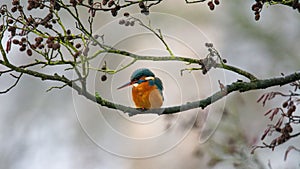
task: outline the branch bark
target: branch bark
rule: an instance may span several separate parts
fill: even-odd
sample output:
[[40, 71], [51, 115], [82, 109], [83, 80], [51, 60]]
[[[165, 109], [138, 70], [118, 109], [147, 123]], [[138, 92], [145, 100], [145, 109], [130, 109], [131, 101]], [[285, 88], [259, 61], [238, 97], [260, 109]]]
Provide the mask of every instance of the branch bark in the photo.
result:
[[275, 86], [282, 86], [298, 80], [300, 80], [300, 72], [295, 72], [295, 73], [282, 77], [273, 78], [253, 81], [249, 82], [235, 82], [229, 85], [225, 86], [225, 89], [217, 92], [207, 98], [192, 102], [187, 103], [182, 105], [163, 108], [158, 109], [144, 110], [129, 107], [111, 102], [101, 98], [97, 92], [94, 98], [91, 94], [84, 95], [89, 99], [96, 102], [101, 105], [113, 109], [117, 109], [124, 112], [129, 114], [131, 116], [138, 114], [156, 114], [160, 115], [165, 114], [172, 114], [192, 109], [199, 108], [203, 109], [209, 105], [221, 99], [229, 94], [233, 92], [243, 92], [260, 89], [264, 89]]

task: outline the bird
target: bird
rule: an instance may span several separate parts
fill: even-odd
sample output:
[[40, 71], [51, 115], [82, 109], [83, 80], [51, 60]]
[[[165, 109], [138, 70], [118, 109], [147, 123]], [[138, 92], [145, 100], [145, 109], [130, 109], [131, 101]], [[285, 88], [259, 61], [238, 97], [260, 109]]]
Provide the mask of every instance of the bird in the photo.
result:
[[164, 99], [163, 94], [163, 86], [162, 82], [159, 78], [155, 76], [153, 72], [146, 68], [142, 68], [135, 70], [132, 74], [130, 78], [130, 82], [127, 83], [117, 88], [117, 89], [121, 89], [128, 86], [132, 86], [132, 97], [136, 107], [137, 108], [146, 109], [144, 110], [152, 109], [156, 109], [161, 107], [163, 103]]

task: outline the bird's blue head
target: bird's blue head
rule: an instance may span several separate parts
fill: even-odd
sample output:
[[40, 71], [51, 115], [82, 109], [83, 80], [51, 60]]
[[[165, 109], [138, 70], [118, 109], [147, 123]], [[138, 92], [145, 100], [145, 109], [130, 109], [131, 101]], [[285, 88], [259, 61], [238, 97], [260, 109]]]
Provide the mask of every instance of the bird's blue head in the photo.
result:
[[147, 77], [155, 77], [154, 73], [148, 69], [146, 68], [140, 68], [142, 69], [138, 69], [133, 72], [130, 79], [132, 81], [138, 80], [142, 77], [144, 76]]
[[142, 69], [138, 69], [133, 72], [130, 78], [130, 82], [127, 83], [119, 87], [118, 89], [125, 88], [123, 87], [129, 86], [137, 82], [137, 80], [138, 82], [140, 78], [145, 77], [155, 77], [154, 73], [148, 69], [146, 68], [140, 68]]

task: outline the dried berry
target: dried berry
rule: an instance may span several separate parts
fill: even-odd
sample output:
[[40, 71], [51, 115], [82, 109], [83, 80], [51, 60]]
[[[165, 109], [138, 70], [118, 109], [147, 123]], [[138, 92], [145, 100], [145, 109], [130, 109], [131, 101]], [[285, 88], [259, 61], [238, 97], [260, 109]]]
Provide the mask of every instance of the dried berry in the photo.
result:
[[260, 14], [256, 14], [255, 16], [255, 20], [258, 21], [260, 18]]
[[131, 15], [127, 12], [125, 12], [124, 15], [125, 17], [129, 17]]
[[113, 17], [117, 16], [118, 12], [119, 11], [115, 8], [111, 10], [111, 13]]
[[53, 41], [55, 40], [55, 37], [51, 36], [50, 37], [49, 35], [48, 40]]
[[22, 12], [23, 11], [23, 7], [22, 6], [18, 6], [18, 11]]
[[42, 9], [46, 6], [45, 5], [41, 3], [39, 7], [41, 9]]
[[296, 106], [292, 106], [292, 107], [288, 109], [287, 114], [288, 118], [289, 117], [295, 112]]
[[288, 101], [285, 101], [282, 105], [283, 108], [286, 108], [288, 105]]
[[19, 0], [13, 0], [12, 3], [12, 5], [19, 5]]
[[125, 26], [129, 26], [130, 25], [130, 21], [126, 21], [125, 24]]
[[0, 12], [0, 14], [4, 15], [6, 11], [3, 9], [1, 9]]
[[108, 2], [108, 0], [103, 0], [102, 2], [102, 6], [103, 4], [105, 6]]
[[53, 43], [49, 43], [47, 46], [48, 48], [52, 48], [53, 47]]
[[70, 0], [70, 3], [74, 6], [78, 5], [77, 4], [77, 1], [75, 0]]
[[209, 1], [207, 5], [209, 6], [210, 10], [214, 10], [215, 5], [214, 5], [212, 1]]
[[256, 4], [253, 4], [251, 8], [253, 11], [257, 11], [254, 9], [258, 8]]
[[26, 53], [27, 53], [28, 56], [32, 56], [32, 50], [31, 49], [27, 49]]
[[21, 52], [26, 50], [26, 47], [23, 46], [18, 49], [21, 51]]
[[35, 40], [37, 42], [42, 42], [43, 40], [43, 38], [41, 37], [36, 37]]
[[214, 3], [217, 5], [221, 4], [220, 3], [220, 1], [218, 0], [214, 0]]
[[262, 8], [263, 6], [264, 5], [260, 2], [255, 3], [257, 4], [257, 7]]
[[213, 43], [205, 43], [205, 46], [209, 48], [212, 48], [213, 47]]
[[135, 22], [133, 21], [131, 21], [130, 24], [130, 26], [134, 26]]
[[112, 0], [108, 2], [108, 7], [112, 7], [115, 3], [114, 0]]
[[12, 43], [13, 41], [13, 44], [19, 44], [19, 40], [15, 39], [13, 39]]
[[52, 29], [53, 27], [53, 25], [52, 24], [48, 24], [48, 22], [45, 26], [45, 28], [47, 28]]
[[142, 10], [143, 9], [146, 7], [143, 1], [141, 1], [139, 2], [139, 6]]
[[[94, 1], [92, 0], [88, 0], [88, 4], [91, 5], [93, 5]], [[83, 1], [84, 0], [81, 0], [81, 4]]]
[[121, 25], [125, 24], [125, 20], [124, 19], [120, 19], [122, 20], [119, 20], [119, 24]]
[[143, 8], [141, 11], [141, 13], [145, 15], [149, 15], [149, 10], [147, 8]]
[[290, 133], [294, 130], [293, 129], [290, 124], [286, 124], [285, 129], [288, 133]]
[[107, 76], [106, 75], [102, 75], [101, 77], [101, 81], [106, 81], [107, 80]]
[[55, 2], [54, 9], [58, 11], [62, 8], [61, 7], [59, 3]]
[[53, 44], [52, 48], [53, 46], [53, 50], [56, 50], [60, 48], [60, 44], [58, 43], [54, 43], [56, 44]]
[[11, 10], [13, 13], [17, 11], [17, 7], [15, 6], [16, 7], [12, 7]]
[[12, 24], [13, 22], [13, 20], [12, 19], [8, 19], [7, 22], [8, 24]]
[[27, 7], [28, 12], [29, 11], [33, 9], [33, 6], [29, 4]]
[[76, 48], [80, 48], [81, 46], [80, 42], [79, 44], [78, 42], [75, 46]]
[[28, 40], [24, 37], [22, 37], [21, 40], [22, 42], [26, 42]]
[[71, 30], [69, 29], [65, 32], [69, 35], [71, 34]]

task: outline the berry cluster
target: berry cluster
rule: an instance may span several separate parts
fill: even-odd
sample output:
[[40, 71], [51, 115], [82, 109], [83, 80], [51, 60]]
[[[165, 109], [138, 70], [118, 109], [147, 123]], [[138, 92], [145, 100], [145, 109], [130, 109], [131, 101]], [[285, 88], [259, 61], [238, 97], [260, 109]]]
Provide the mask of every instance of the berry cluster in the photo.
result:
[[135, 21], [134, 18], [128, 17], [131, 15], [127, 12], [125, 12], [124, 15], [127, 19], [123, 19], [119, 20], [119, 24], [121, 25], [130, 26], [134, 26], [135, 25]]
[[139, 8], [141, 9], [141, 13], [147, 15], [149, 14], [149, 7], [142, 1], [140, 2], [139, 3]]
[[[67, 29], [65, 35], [60, 34], [49, 36], [51, 35], [44, 35], [36, 36], [35, 38], [29, 35], [31, 31], [29, 30], [35, 29], [41, 25], [48, 29], [55, 31], [57, 31], [53, 28], [53, 24], [57, 24], [57, 20], [54, 18], [52, 8], [48, 6], [50, 10], [48, 14], [44, 18], [37, 17], [33, 17], [32, 15], [24, 17], [23, 18], [19, 17], [13, 18], [6, 6], [4, 4], [0, 9], [0, 15], [6, 22], [0, 25], [0, 30], [2, 31], [7, 28], [7, 30], [10, 34], [9, 39], [7, 42], [6, 51], [9, 52], [13, 44], [19, 46], [19, 51], [26, 51], [27, 56], [32, 56], [33, 51], [40, 51], [45, 48], [55, 51], [61, 49], [61, 43], [67, 43], [73, 46], [77, 49], [81, 48], [81, 43], [74, 44], [75, 39], [80, 39], [80, 37], [71, 34], [71, 30]], [[13, 0], [12, 5], [11, 12], [14, 13], [19, 10], [20, 15], [25, 15], [21, 6], [19, 0]], [[28, 0], [28, 7], [30, 10], [35, 9], [42, 6], [42, 2], [37, 0]], [[82, 53], [77, 52], [72, 56], [78, 56]]]
[[274, 4], [278, 4], [278, 3], [289, 6], [296, 10], [297, 9], [299, 13], [300, 11], [300, 5], [299, 0], [287, 1], [279, 1], [277, 2], [269, 0], [255, 0], [255, 2], [252, 6], [251, 8], [253, 12], [254, 10], [255, 19], [257, 22], [260, 18], [260, 14], [262, 10], [264, 4], [267, 3], [271, 5]]
[[252, 5], [252, 11], [254, 11], [255, 19], [257, 22], [260, 18], [260, 12], [261, 12], [263, 7], [264, 1], [258, 0], [256, 0], [256, 3]]
[[214, 10], [215, 6], [215, 5], [219, 5], [220, 3], [220, 1], [218, 0], [212, 0], [208, 1], [207, 5], [209, 6], [210, 10]]
[[102, 5], [104, 6], [108, 5], [106, 6], [112, 10], [110, 10], [112, 15], [113, 16], [115, 16], [113, 17], [117, 16], [118, 12], [121, 8], [119, 4], [118, 4], [113, 0], [102, 0]]
[[216, 49], [214, 47], [212, 43], [205, 43], [206, 48], [207, 47], [209, 54], [208, 52], [207, 57], [204, 58], [199, 60], [199, 64], [201, 67], [202, 72], [204, 75], [212, 68], [216, 68], [218, 61], [224, 63], [228, 62], [224, 59], [221, 59], [220, 55]]
[[27, 51], [26, 52], [28, 56], [31, 56], [32, 55], [32, 51], [29, 47], [28, 50], [27, 47], [28, 43], [29, 43], [25, 37], [23, 37], [19, 40], [17, 39], [13, 39], [13, 44], [18, 45], [20, 46], [19, 50], [22, 52], [25, 51], [27, 48]]
[[[107, 65], [105, 60], [104, 63], [104, 64], [101, 68], [102, 71], [106, 71], [107, 69]], [[101, 76], [101, 81], [106, 81], [107, 79], [107, 77], [106, 72], [105, 74]]]

